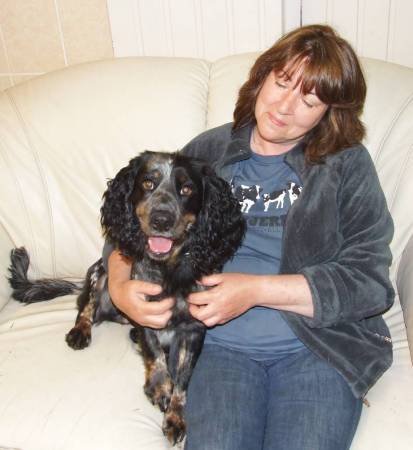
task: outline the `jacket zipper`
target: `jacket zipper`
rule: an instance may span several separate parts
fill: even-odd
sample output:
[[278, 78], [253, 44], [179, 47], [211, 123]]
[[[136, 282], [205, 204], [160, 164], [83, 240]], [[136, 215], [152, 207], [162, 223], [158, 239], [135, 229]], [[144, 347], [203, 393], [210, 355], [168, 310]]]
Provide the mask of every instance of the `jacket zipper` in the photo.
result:
[[386, 341], [384, 342], [392, 343], [392, 339], [390, 337], [381, 335], [377, 333], [375, 333], [373, 334], [382, 340]]

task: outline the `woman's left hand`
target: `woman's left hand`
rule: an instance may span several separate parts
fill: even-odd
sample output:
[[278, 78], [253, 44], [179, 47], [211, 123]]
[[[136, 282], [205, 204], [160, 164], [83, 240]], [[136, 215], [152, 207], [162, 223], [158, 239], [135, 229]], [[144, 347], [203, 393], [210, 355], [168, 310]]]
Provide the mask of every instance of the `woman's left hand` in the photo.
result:
[[257, 294], [256, 289], [259, 277], [255, 275], [236, 273], [221, 273], [203, 277], [200, 284], [208, 288], [203, 291], [190, 294], [188, 300], [190, 313], [193, 317], [202, 322], [209, 328], [218, 324], [223, 324], [239, 316], [255, 305], [254, 299]]

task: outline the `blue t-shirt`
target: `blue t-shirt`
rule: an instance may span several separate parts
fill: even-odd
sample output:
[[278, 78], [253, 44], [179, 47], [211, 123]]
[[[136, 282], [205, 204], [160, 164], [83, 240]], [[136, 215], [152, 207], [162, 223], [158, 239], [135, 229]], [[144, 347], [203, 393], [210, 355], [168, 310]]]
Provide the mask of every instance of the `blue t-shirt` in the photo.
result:
[[[235, 254], [234, 258], [225, 265], [224, 272], [237, 272], [255, 274], [277, 274], [279, 270], [282, 248], [283, 229], [288, 210], [300, 194], [302, 187], [297, 176], [284, 161], [284, 155], [274, 156], [264, 156], [253, 153], [249, 159], [233, 164], [231, 185], [234, 194], [240, 203], [242, 211], [247, 222], [247, 232], [242, 245]], [[238, 317], [223, 325], [219, 325], [208, 330], [205, 341], [248, 353], [254, 359], [261, 360], [281, 357], [304, 347], [277, 310], [264, 307], [254, 307]]]

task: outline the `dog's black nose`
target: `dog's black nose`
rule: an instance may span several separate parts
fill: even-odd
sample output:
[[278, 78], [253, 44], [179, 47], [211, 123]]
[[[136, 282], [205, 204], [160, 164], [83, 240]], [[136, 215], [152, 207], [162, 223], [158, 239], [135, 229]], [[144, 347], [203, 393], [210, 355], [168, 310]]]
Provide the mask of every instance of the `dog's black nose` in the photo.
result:
[[151, 225], [153, 229], [160, 232], [164, 232], [169, 230], [173, 227], [174, 223], [174, 215], [167, 211], [155, 211], [151, 213], [150, 219]]

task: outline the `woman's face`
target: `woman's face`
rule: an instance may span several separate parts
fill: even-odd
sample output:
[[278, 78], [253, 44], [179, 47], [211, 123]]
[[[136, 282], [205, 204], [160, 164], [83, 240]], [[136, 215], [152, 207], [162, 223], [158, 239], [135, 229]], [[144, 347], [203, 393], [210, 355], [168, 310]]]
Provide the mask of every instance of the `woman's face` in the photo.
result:
[[318, 124], [328, 107], [312, 92], [306, 95], [301, 93], [300, 71], [299, 68], [291, 78], [284, 72], [278, 74], [271, 72], [267, 77], [258, 95], [255, 107], [255, 116], [257, 125], [254, 131], [252, 142], [253, 150], [265, 154], [281, 154], [292, 148], [304, 135]]

